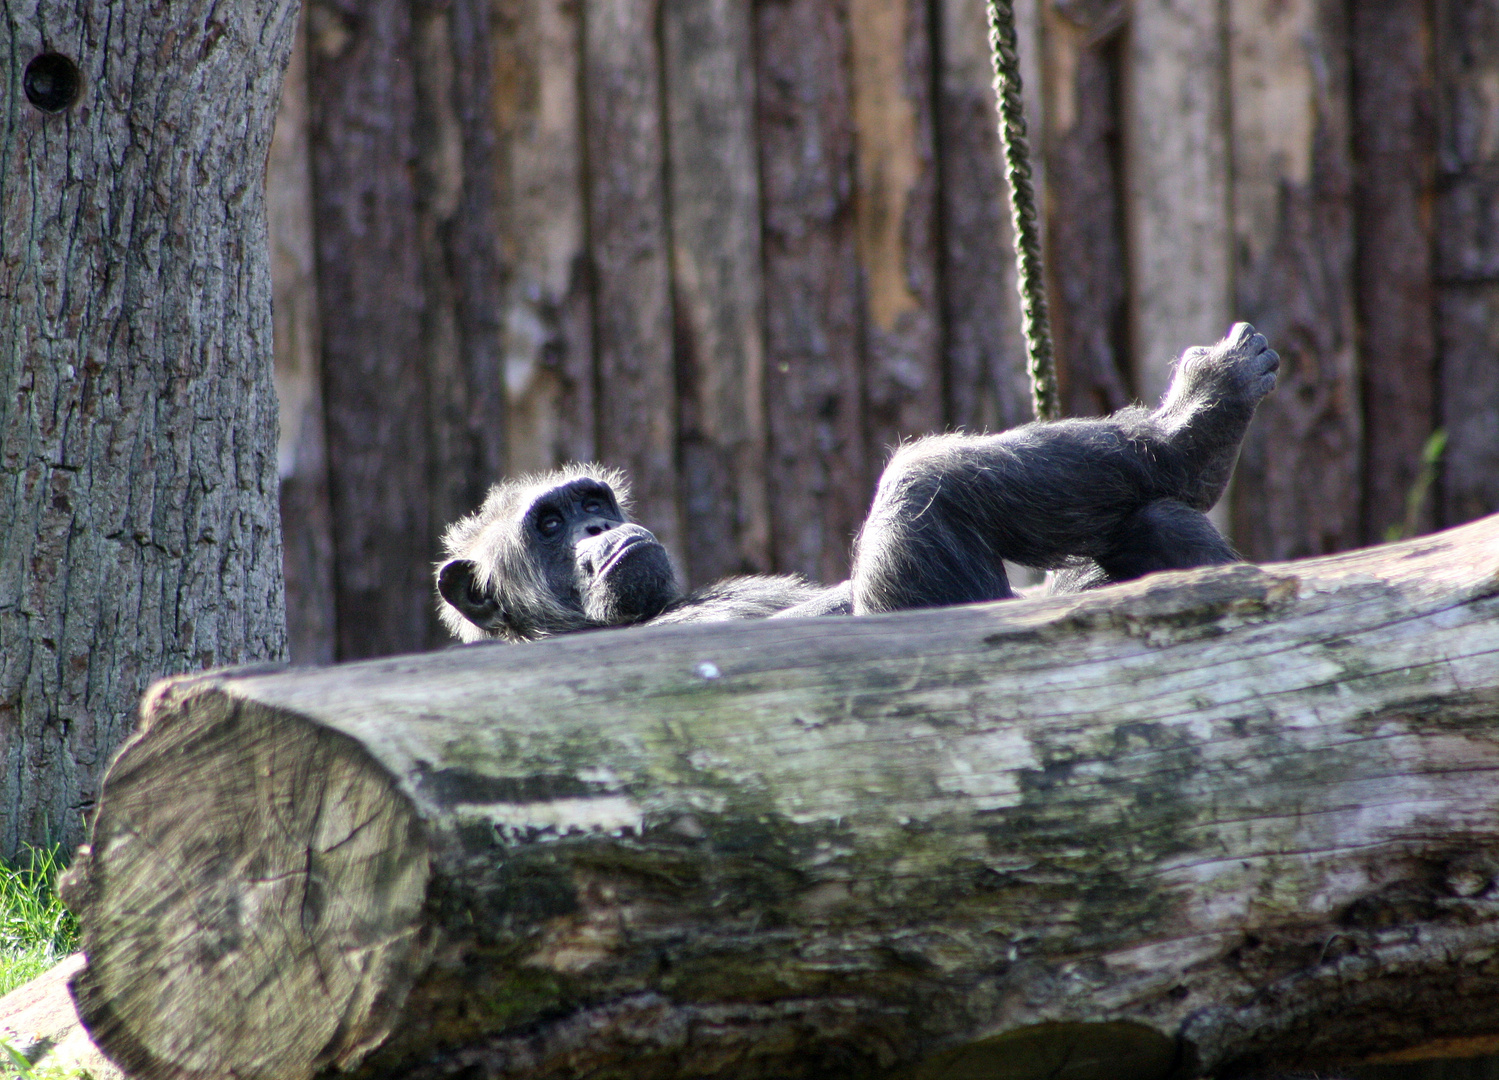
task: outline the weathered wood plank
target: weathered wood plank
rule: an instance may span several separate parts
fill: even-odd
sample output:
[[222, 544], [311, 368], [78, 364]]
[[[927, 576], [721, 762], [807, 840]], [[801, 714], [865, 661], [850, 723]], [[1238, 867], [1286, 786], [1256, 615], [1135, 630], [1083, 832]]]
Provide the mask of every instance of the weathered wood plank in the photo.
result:
[[[940, 275], [947, 419], [951, 425], [971, 431], [1002, 430], [1031, 419], [1006, 181], [1003, 174], [984, 0], [938, 0], [937, 13], [940, 66], [937, 105], [941, 224]], [[1016, 5], [1028, 123], [1038, 166], [1042, 165], [1043, 126], [1039, 109], [1039, 39], [1034, 1]], [[1037, 189], [1044, 189], [1038, 168]]]
[[1134, 398], [1128, 331], [1129, 268], [1125, 252], [1121, 132], [1119, 94], [1126, 10], [1118, 4], [1046, 4], [1045, 39], [1047, 73], [1045, 153], [1049, 194], [1047, 266], [1063, 414], [1081, 416], [1104, 414], [1128, 405]]
[[417, 217], [414, 62], [409, 5], [393, 0], [373, 0], [355, 16], [321, 1], [309, 6], [311, 99], [313, 168], [330, 490], [337, 569], [337, 655], [346, 659], [421, 649], [433, 638], [429, 572], [437, 527], [427, 495], [431, 457], [425, 380], [420, 369], [424, 350], [422, 246]]
[[1144, 402], [1156, 403], [1169, 381], [1169, 365], [1186, 347], [1216, 341], [1234, 319], [1229, 184], [1229, 116], [1225, 78], [1227, 37], [1224, 6], [1217, 3], [1181, 3], [1174, 0], [1135, 0], [1126, 32], [1124, 91], [1124, 167], [1129, 206], [1131, 311], [1129, 317], [1136, 391]]
[[590, 248], [596, 273], [595, 350], [599, 386], [597, 444], [601, 460], [626, 469], [631, 476], [636, 513], [674, 553], [684, 549], [676, 463], [678, 429], [666, 183], [661, 60], [658, 38], [659, 0], [583, 0], [584, 85]]
[[874, 476], [866, 459], [861, 370], [859, 275], [853, 218], [854, 144], [849, 63], [847, 0], [760, 0], [755, 7], [766, 301], [767, 382], [766, 397], [770, 450], [768, 482], [776, 569], [830, 582], [847, 578], [850, 541], [866, 513]]
[[932, 53], [928, 4], [923, 0], [848, 0], [856, 170], [854, 203], [856, 242], [863, 287], [866, 430], [869, 461], [880, 465], [901, 439], [942, 430], [944, 405], [938, 290], [937, 176], [934, 139]]
[[1495, 88], [1499, 86], [1499, 5], [1492, 0], [1442, 0], [1438, 5], [1441, 102], [1440, 189], [1437, 212], [1442, 421], [1449, 437], [1442, 479], [1444, 520], [1456, 524], [1499, 508], [1499, 330], [1499, 108]]
[[1437, 422], [1436, 288], [1433, 207], [1435, 198], [1437, 138], [1433, 44], [1434, 29], [1427, 0], [1381, 0], [1350, 5], [1353, 109], [1353, 151], [1357, 169], [1356, 206], [1358, 304], [1365, 440], [1363, 541], [1380, 542], [1393, 527], [1397, 535], [1430, 530], [1435, 508], [1428, 497], [1408, 522], [1407, 499], [1423, 472], [1422, 451]]
[[1354, 308], [1353, 182], [1349, 130], [1348, 42], [1344, 6], [1331, 0], [1231, 0], [1229, 62], [1233, 98], [1235, 286], [1237, 317], [1253, 321], [1283, 357], [1277, 394], [1259, 411], [1243, 448], [1231, 497], [1232, 539], [1251, 558], [1272, 560], [1355, 547], [1361, 535], [1362, 419]]
[[572, 0], [495, 0], [491, 25], [498, 188], [496, 222], [505, 267], [504, 338], [508, 415], [508, 464], [517, 473], [544, 471], [568, 461], [590, 461], [597, 457], [592, 293], [587, 244], [581, 87], [581, 6]]
[[315, 233], [309, 141], [306, 22], [301, 23], [282, 88], [265, 180], [273, 291], [275, 381], [280, 417], [278, 456], [284, 573], [287, 603], [287, 648], [292, 663], [327, 664], [334, 660], [336, 609], [332, 523], [329, 499], [322, 380], [320, 316], [315, 257]]
[[433, 524], [429, 558], [435, 562], [437, 528], [472, 510], [482, 499], [489, 485], [506, 470], [506, 413], [501, 314], [504, 299], [494, 210], [497, 194], [492, 116], [488, 0], [450, 0], [443, 4], [412, 6], [412, 54], [415, 64], [417, 228], [421, 246], [424, 301], [420, 374], [425, 381], [430, 461], [427, 492]]
[[1296, 565], [1216, 567], [1149, 578], [1089, 594], [855, 619], [736, 623], [595, 633], [529, 646], [480, 646], [320, 671], [231, 671], [159, 684], [143, 705], [143, 727], [108, 774], [92, 843], [63, 888], [83, 916], [88, 967], [73, 980], [84, 1022], [115, 1060], [160, 1080], [206, 1074], [300, 1080], [325, 1067], [357, 1068], [356, 1076], [785, 1076], [1055, 1077], [1068, 1049], [1087, 1049], [1099, 1076], [1242, 1075], [1247, 1066], [1322, 1066], [1496, 1030], [1499, 932], [1499, 737], [1490, 721], [1499, 696], [1499, 518], [1446, 534]]
[[767, 448], [760, 199], [756, 145], [752, 11], [740, 0], [665, 0], [663, 11], [677, 363], [680, 416], [679, 448], [683, 505], [688, 526], [682, 550], [689, 582], [700, 585], [735, 573], [765, 573], [771, 568], [770, 519], [765, 476]]

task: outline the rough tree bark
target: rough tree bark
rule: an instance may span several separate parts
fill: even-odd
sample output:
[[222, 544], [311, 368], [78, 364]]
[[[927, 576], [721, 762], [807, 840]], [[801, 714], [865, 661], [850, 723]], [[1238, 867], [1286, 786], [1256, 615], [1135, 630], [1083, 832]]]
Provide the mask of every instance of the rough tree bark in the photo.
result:
[[149, 681], [167, 673], [283, 655], [284, 617], [277, 510], [276, 407], [271, 378], [271, 304], [262, 185], [277, 91], [294, 35], [295, 0], [255, 0], [228, 6], [203, 0], [155, 6], [45, 0], [0, 6], [0, 42], [8, 75], [0, 89], [0, 760], [0, 853], [13, 854], [22, 841], [79, 840], [102, 768], [131, 726], [134, 704]]
[[916, 1075], [1019, 1078], [1057, 1075], [1148, 1078], [1261, 1064], [1330, 1062], [1499, 1032], [1499, 733], [1499, 517], [1433, 538], [1295, 565], [1224, 567], [1157, 577], [1092, 594], [831, 622], [749, 623], [585, 635], [535, 646], [470, 648], [326, 670], [226, 672], [159, 683], [143, 705], [143, 727], [109, 772], [93, 837], [63, 890], [83, 920], [88, 965], [72, 984], [85, 1022], [109, 1055], [141, 1076], [304, 1077], [330, 1065], [372, 1076], [874, 1076], [914, 1068]]

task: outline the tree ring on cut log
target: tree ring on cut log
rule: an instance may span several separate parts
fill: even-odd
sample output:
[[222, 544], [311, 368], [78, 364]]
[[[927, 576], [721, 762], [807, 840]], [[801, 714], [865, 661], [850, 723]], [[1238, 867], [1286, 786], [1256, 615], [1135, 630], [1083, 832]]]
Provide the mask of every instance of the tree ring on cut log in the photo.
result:
[[[142, 706], [143, 730], [128, 743], [108, 773], [91, 839], [62, 886], [71, 907], [88, 909], [82, 944], [89, 963], [71, 983], [82, 1020], [130, 1073], [163, 1077], [259, 1077], [308, 1075], [328, 1065], [350, 1067], [384, 1039], [411, 982], [423, 966], [429, 942], [418, 924], [430, 875], [424, 825], [384, 771], [350, 739], [186, 679], [158, 685]], [[166, 696], [177, 698], [172, 709], [159, 708]], [[170, 803], [160, 799], [162, 790], [177, 792]]]

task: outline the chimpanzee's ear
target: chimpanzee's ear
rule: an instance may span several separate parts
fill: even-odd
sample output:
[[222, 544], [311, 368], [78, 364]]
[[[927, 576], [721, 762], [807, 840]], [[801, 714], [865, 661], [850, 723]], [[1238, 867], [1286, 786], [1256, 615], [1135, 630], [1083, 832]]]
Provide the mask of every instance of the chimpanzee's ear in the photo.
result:
[[438, 572], [438, 589], [442, 598], [473, 624], [487, 631], [500, 631], [506, 626], [505, 613], [498, 599], [479, 586], [476, 563], [466, 559], [453, 559], [443, 565]]

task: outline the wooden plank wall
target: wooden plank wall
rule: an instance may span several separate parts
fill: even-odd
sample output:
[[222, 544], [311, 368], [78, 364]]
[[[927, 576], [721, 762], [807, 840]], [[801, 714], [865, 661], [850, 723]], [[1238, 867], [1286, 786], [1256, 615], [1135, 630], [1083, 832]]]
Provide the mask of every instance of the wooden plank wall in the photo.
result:
[[[295, 656], [318, 661], [437, 646], [429, 577], [442, 525], [473, 506], [495, 477], [594, 457], [630, 470], [638, 515], [671, 546], [689, 581], [771, 570], [837, 580], [888, 449], [902, 438], [949, 428], [1001, 429], [1029, 418], [1007, 211], [999, 168], [983, 0], [455, 0], [439, 4], [308, 0], [305, 48], [286, 87], [272, 186], [289, 593]], [[1271, 560], [1336, 550], [1499, 510], [1499, 0], [1022, 0], [1018, 8], [1065, 411], [1092, 414], [1160, 394], [1173, 355], [1247, 317], [1267, 333], [1285, 360], [1281, 384], [1252, 430], [1223, 520], [1247, 556]], [[1438, 428], [1448, 440], [1439, 463], [1421, 457]]]

